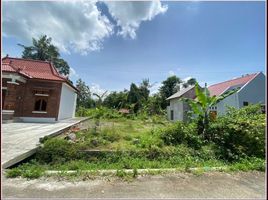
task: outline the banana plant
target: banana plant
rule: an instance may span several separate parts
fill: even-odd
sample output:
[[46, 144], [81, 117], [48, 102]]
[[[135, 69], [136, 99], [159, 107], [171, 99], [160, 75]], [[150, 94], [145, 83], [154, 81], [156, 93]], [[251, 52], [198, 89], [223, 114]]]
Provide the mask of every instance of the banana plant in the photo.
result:
[[236, 90], [229, 91], [229, 92], [219, 96], [210, 96], [206, 83], [204, 89], [200, 88], [200, 87], [197, 82], [195, 85], [195, 89], [196, 97], [195, 99], [183, 98], [183, 100], [187, 103], [188, 103], [191, 108], [192, 111], [197, 119], [198, 127], [198, 133], [203, 135], [203, 138], [208, 139], [209, 139], [207, 132], [209, 125], [209, 110], [211, 106], [213, 106], [228, 96], [234, 93]]

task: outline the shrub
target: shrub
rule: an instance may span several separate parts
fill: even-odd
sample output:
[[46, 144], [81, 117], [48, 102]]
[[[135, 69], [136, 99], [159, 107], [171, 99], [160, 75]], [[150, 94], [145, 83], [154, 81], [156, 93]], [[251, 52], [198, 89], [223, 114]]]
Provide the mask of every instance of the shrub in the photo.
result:
[[119, 140], [121, 139], [121, 135], [118, 133], [117, 133], [115, 128], [107, 128], [103, 129], [101, 134], [102, 138], [110, 142], [120, 141]]
[[83, 107], [78, 107], [76, 112], [76, 116], [81, 117], [86, 117], [87, 115], [87, 110], [89, 110]]
[[46, 141], [45, 140], [43, 147], [40, 147], [37, 151], [37, 155], [38, 161], [45, 163], [63, 163], [67, 161], [79, 158], [78, 149], [77, 145], [69, 142], [68, 141], [61, 138], [52, 138]]
[[14, 169], [9, 169], [6, 173], [6, 177], [10, 178], [14, 178], [22, 175], [22, 171], [21, 170], [17, 168], [12, 168]]
[[197, 149], [201, 147], [202, 143], [202, 141], [199, 135], [197, 135], [196, 127], [195, 124], [191, 123], [189, 124], [185, 124], [179, 121], [161, 130], [161, 139], [163, 140], [165, 144], [170, 145], [185, 144], [189, 146], [190, 147], [197, 148]]
[[260, 158], [264, 158], [265, 154], [265, 115], [261, 114], [260, 105], [253, 105], [239, 109], [230, 108], [225, 116], [218, 117], [211, 125], [209, 131], [210, 135], [212, 135], [213, 140], [218, 147], [218, 153], [222, 158], [230, 160], [237, 160], [244, 157], [248, 156], [252, 156]]
[[22, 176], [23, 178], [34, 179], [38, 178], [42, 176], [44, 171], [40, 168], [36, 167], [34, 167], [28, 170], [23, 171]]

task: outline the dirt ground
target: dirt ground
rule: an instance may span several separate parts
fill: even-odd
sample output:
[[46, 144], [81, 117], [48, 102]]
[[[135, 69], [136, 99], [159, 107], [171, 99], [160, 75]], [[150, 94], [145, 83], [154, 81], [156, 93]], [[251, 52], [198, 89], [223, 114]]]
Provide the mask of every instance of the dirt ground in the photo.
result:
[[60, 181], [50, 178], [43, 178], [35, 180], [28, 180], [19, 178], [9, 179], [3, 177], [2, 184], [2, 192], [3, 198], [248, 198], [252, 199], [254, 198], [265, 199], [265, 172], [234, 172], [230, 173], [218, 172], [208, 172], [201, 175], [196, 175], [189, 173], [181, 173], [161, 175], [153, 175], [140, 176], [132, 181], [128, 182], [115, 178], [105, 178], [101, 177], [93, 180], [81, 181]]

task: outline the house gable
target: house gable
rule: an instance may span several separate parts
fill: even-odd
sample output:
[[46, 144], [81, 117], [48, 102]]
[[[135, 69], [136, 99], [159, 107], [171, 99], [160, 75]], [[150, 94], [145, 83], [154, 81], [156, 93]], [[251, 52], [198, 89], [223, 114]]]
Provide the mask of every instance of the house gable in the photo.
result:
[[239, 107], [243, 107], [244, 103], [242, 102], [247, 102], [252, 104], [256, 104], [259, 103], [264, 104], [266, 95], [265, 94], [266, 90], [265, 89], [265, 75], [261, 72], [260, 72], [249, 82], [246, 84], [237, 92], [238, 94]]

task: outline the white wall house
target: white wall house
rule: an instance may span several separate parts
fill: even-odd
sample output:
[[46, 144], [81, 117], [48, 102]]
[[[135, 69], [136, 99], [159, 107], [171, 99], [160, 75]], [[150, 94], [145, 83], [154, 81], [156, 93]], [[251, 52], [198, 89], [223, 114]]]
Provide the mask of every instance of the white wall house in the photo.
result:
[[236, 90], [236, 92], [229, 96], [228, 96], [211, 108], [212, 111], [216, 111], [217, 115], [223, 115], [227, 111], [228, 107], [229, 106], [237, 108], [242, 108], [240, 107], [246, 106], [250, 104], [255, 104], [259, 103], [263, 105], [265, 105], [265, 75], [261, 72], [257, 73], [244, 76], [234, 79], [230, 80], [220, 83], [209, 86], [208, 89], [210, 91], [210, 95], [213, 96], [213, 95], [218, 96], [223, 94], [231, 90]]
[[185, 98], [195, 98], [195, 91], [194, 86], [190, 86], [181, 90], [166, 99], [170, 102], [170, 103], [168, 107], [167, 108], [167, 118], [172, 121], [178, 121], [176, 120], [185, 121], [187, 120], [187, 113], [189, 110], [189, 106], [184, 102], [182, 100], [183, 96]]
[[[247, 75], [219, 83], [209, 86], [208, 89], [210, 93], [210, 96], [219, 96], [231, 90], [235, 91], [234, 93], [228, 96], [215, 105], [209, 109], [217, 115], [222, 115], [226, 113], [228, 106], [238, 108], [252, 104], [262, 104], [264, 107], [266, 102], [265, 99], [266, 96], [265, 91], [265, 81], [266, 77], [262, 72]], [[172, 121], [176, 121], [178, 120], [183, 121], [187, 121], [187, 112], [190, 110], [188, 105], [180, 100], [183, 97], [190, 98], [194, 98], [196, 97], [195, 93], [194, 86], [190, 87], [182, 90], [174, 94], [168, 98], [170, 104], [167, 108], [168, 119]]]
[[76, 90], [65, 83], [62, 83], [61, 95], [60, 100], [60, 105], [59, 109], [58, 120], [66, 119], [67, 118], [71, 118], [75, 117], [76, 101], [77, 97]]

